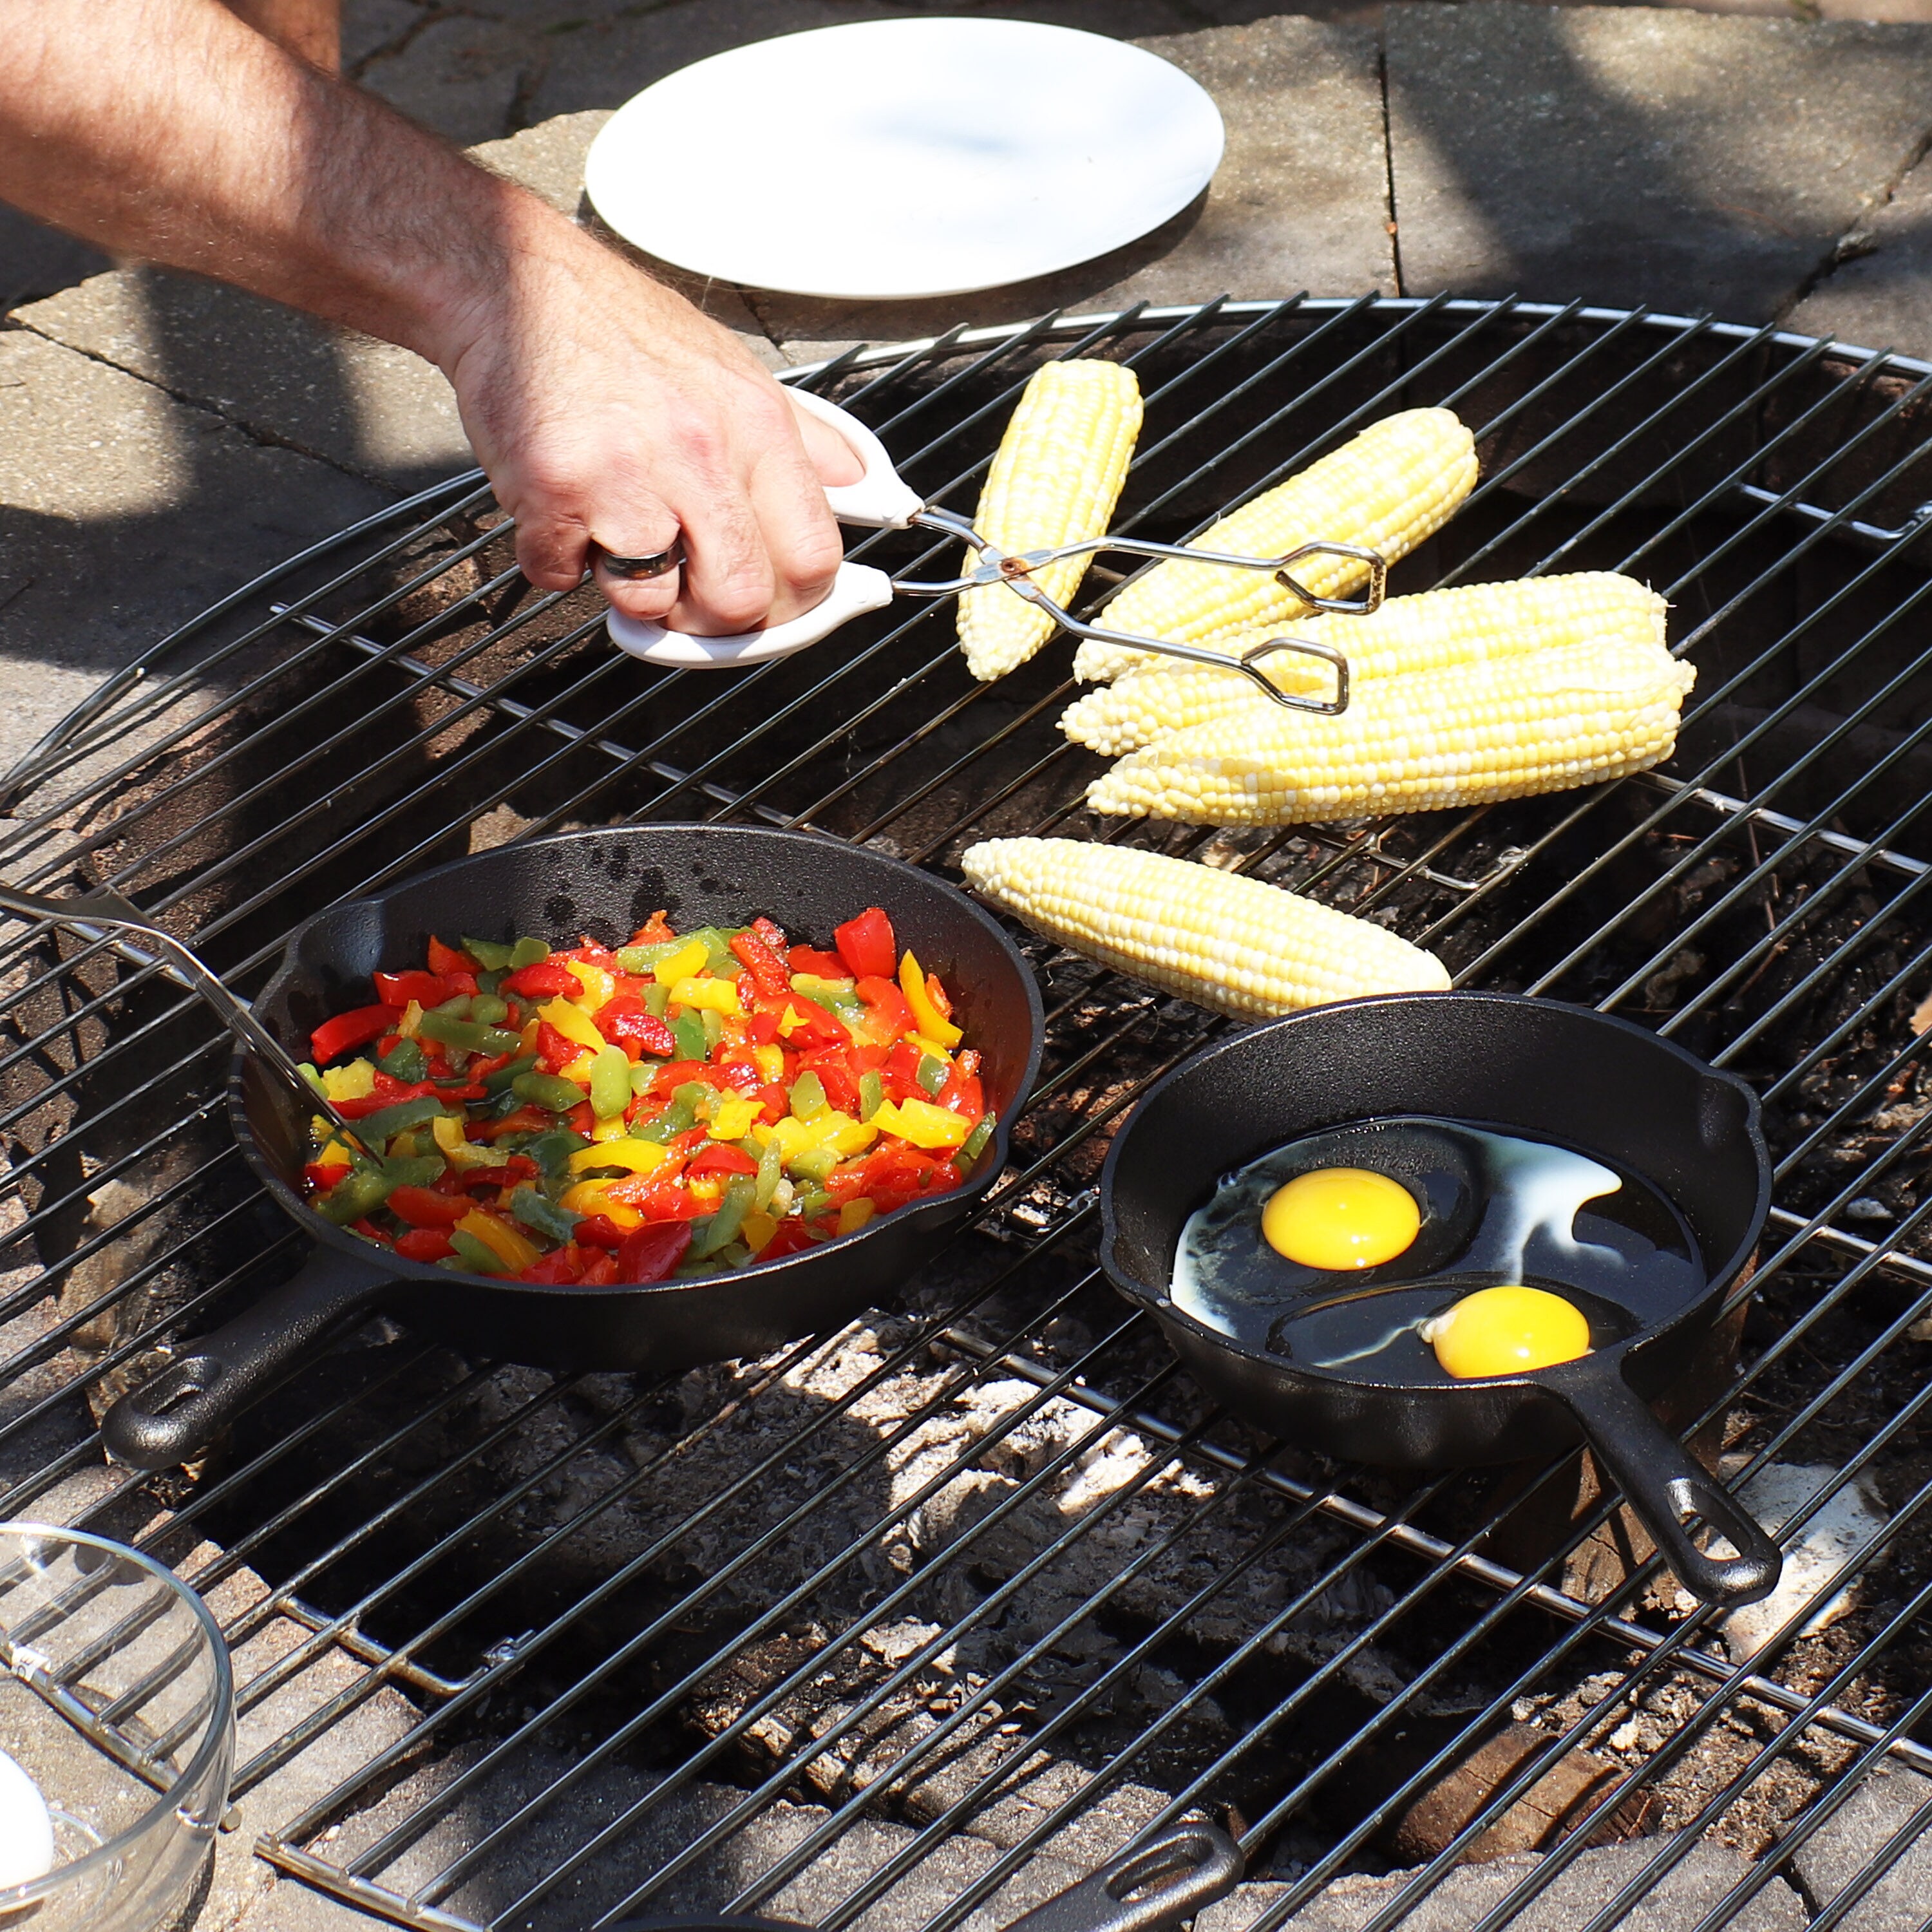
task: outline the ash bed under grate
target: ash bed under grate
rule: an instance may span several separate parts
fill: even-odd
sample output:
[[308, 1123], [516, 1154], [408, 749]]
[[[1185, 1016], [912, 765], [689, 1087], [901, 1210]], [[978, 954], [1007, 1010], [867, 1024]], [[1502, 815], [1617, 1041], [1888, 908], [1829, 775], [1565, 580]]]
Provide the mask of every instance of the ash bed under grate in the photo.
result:
[[[1484, 480], [1447, 532], [1394, 572], [1394, 592], [1557, 568], [1622, 567], [1664, 590], [1700, 682], [1672, 764], [1619, 786], [1481, 810], [1254, 836], [1086, 821], [1079, 800], [1097, 763], [1058, 738], [1067, 644], [992, 688], [966, 677], [944, 607], [881, 612], [800, 657], [734, 677], [654, 673], [608, 648], [594, 597], [530, 592], [478, 478], [425, 494], [241, 592], [108, 686], [9, 782], [0, 862], [22, 884], [112, 883], [199, 941], [239, 991], [260, 985], [285, 932], [316, 904], [532, 830], [704, 815], [814, 825], [944, 869], [975, 836], [1058, 829], [1156, 842], [1372, 914], [1442, 952], [1461, 982], [1596, 1003], [1658, 1028], [1754, 1081], [1780, 1167], [1756, 1304], [1676, 1400], [1672, 1419], [1778, 1522], [1814, 1592], [1719, 1627], [1683, 1599], [1581, 1462], [1411, 1479], [1278, 1450], [1218, 1414], [1094, 1273], [1093, 1184], [1108, 1136], [1144, 1085], [1223, 1024], [1036, 944], [1051, 1021], [1046, 1068], [1009, 1171], [976, 1226], [876, 1319], [782, 1353], [660, 1382], [467, 1363], [378, 1321], [297, 1375], [200, 1468], [160, 1480], [103, 1467], [92, 1423], [112, 1395], [295, 1262], [296, 1238], [253, 1187], [218, 1110], [226, 1040], [140, 957], [14, 925], [0, 954], [0, 1114], [11, 1172], [0, 1334], [0, 1466], [9, 1514], [61, 1516], [152, 1546], [208, 1592], [238, 1652], [243, 1793], [267, 1807], [261, 1852], [283, 1869], [408, 1925], [567, 1927], [704, 1904], [864, 1928], [994, 1926], [1148, 1826], [1200, 1808], [1242, 1835], [1252, 1881], [1212, 1914], [1219, 1931], [1430, 1924], [1612, 1926], [1640, 1900], [1684, 1927], [1916, 1924], [1932, 1824], [1931, 1466], [1919, 1417], [1932, 1392], [1932, 1072], [1927, 1072], [1932, 687], [1923, 679], [1928, 370], [1772, 332], [1591, 308], [1367, 298], [1160, 310], [955, 334], [916, 350], [853, 354], [808, 377], [878, 428], [914, 486], [968, 509], [1014, 394], [1042, 356], [1100, 353], [1135, 362], [1149, 407], [1120, 524], [1171, 540], [1392, 409], [1448, 402], [1478, 430]], [[936, 551], [892, 532], [855, 548], [896, 568]]]

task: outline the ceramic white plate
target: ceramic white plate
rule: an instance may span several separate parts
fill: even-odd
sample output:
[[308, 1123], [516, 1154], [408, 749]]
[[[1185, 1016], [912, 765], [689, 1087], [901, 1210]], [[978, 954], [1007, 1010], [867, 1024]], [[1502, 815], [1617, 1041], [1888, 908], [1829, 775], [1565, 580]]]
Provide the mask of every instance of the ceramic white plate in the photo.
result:
[[695, 273], [765, 289], [840, 298], [898, 298], [961, 293], [1019, 281], [1085, 261], [1144, 234], [1185, 207], [1212, 178], [1224, 145], [1220, 112], [1200, 86], [1169, 63], [1126, 44], [1064, 28], [998, 20], [927, 16], [834, 26], [756, 43], [694, 63], [653, 85], [621, 108], [596, 138], [586, 160], [586, 190], [601, 218], [638, 248]]

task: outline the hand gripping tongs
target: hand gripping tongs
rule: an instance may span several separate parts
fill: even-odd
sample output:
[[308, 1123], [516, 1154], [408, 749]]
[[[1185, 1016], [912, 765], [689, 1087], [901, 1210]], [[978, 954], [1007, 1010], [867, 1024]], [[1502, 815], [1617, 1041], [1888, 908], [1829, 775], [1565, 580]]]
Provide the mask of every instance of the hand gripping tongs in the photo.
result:
[[[842, 435], [865, 467], [856, 483], [826, 488], [828, 504], [842, 523], [879, 529], [928, 529], [965, 542], [977, 555], [970, 573], [943, 580], [908, 580], [850, 560], [842, 565], [829, 595], [810, 612], [760, 631], [712, 638], [673, 632], [660, 624], [610, 613], [608, 633], [622, 650], [650, 663], [691, 670], [749, 666], [788, 656], [819, 640], [856, 615], [886, 607], [896, 596], [938, 597], [998, 583], [1041, 608], [1073, 635], [1243, 673], [1282, 706], [1333, 716], [1348, 708], [1350, 679], [1346, 655], [1334, 646], [1286, 634], [1268, 638], [1235, 655], [1088, 623], [1066, 610], [1040, 589], [1032, 573], [1054, 560], [1107, 551], [1267, 572], [1312, 610], [1366, 616], [1382, 602], [1388, 567], [1379, 553], [1359, 545], [1318, 540], [1270, 559], [1233, 555], [1108, 535], [1043, 550], [1009, 554], [981, 536], [964, 517], [925, 502], [898, 476], [883, 446], [869, 429], [834, 404], [806, 390], [790, 389], [792, 399]], [[1298, 563], [1319, 556], [1343, 557], [1363, 564], [1369, 575], [1365, 592], [1358, 598], [1322, 598], [1299, 584], [1290, 573]], [[1330, 667], [1336, 681], [1332, 698], [1282, 692], [1264, 674], [1264, 661], [1281, 652], [1302, 654]], [[621, 574], [648, 577], [670, 567], [681, 553], [676, 548], [647, 560], [608, 560]]]

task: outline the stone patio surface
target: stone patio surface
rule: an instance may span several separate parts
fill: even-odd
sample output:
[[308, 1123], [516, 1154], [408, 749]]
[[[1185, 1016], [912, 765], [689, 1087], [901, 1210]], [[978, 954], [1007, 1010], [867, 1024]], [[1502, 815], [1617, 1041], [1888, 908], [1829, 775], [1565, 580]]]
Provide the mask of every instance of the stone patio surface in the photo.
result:
[[[934, 303], [834, 304], [675, 279], [775, 368], [818, 360], [855, 340], [891, 340], [1066, 308], [1373, 290], [1585, 300], [1789, 326], [1932, 358], [1932, 0], [1737, 0], [1700, 9], [1312, 0], [1296, 14], [1238, 0], [961, 0], [955, 10], [1036, 17], [1136, 39], [1196, 75], [1221, 105], [1228, 156], [1208, 193], [1152, 237], [1084, 267], [1020, 287]], [[0, 208], [0, 760], [10, 765], [100, 678], [218, 597], [298, 548], [470, 461], [448, 386], [418, 358], [207, 283], [105, 259]], [[583, 220], [582, 157], [610, 110], [648, 82], [696, 58], [771, 33], [916, 11], [909, 0], [349, 0], [347, 60], [360, 81]], [[376, 1922], [272, 1875], [245, 1852], [252, 1833], [301, 1806], [263, 1792], [229, 1841], [201, 1927], [316, 1932]], [[1815, 1907], [1923, 1798], [1919, 1781], [1900, 1772], [1840, 1811], [1793, 1861], [1793, 1879]], [[1736, 1876], [1718, 1848], [1701, 1848], [1630, 1925], [1689, 1927]], [[1922, 1922], [1930, 1838], [1904, 1872], [1850, 1910], [1852, 1932]], [[1445, 1927], [1480, 1918], [1509, 1880], [1500, 1866], [1471, 1868], [1405, 1924]], [[1614, 1891], [1624, 1853], [1603, 1852], [1546, 1894], [1533, 1922], [1556, 1925]], [[1383, 1881], [1350, 1881], [1296, 1918], [1310, 1930], [1366, 1923], [1388, 1895]], [[304, 1757], [310, 1790], [352, 1770], [366, 1741], [327, 1734]], [[1800, 1894], [1779, 1880], [1754, 1906], [1753, 1925], [1802, 1924]]]

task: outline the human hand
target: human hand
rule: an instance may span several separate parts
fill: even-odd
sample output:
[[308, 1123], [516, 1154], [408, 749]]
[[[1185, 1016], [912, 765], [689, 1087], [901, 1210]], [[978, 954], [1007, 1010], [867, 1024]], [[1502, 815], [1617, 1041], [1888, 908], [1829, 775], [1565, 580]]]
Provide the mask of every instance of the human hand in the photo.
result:
[[574, 228], [554, 218], [532, 220], [501, 288], [467, 312], [445, 359], [469, 438], [505, 509], [517, 519], [518, 562], [533, 584], [550, 590], [574, 586], [596, 547], [620, 557], [666, 550], [681, 533], [686, 562], [659, 578], [628, 580], [597, 565], [597, 585], [619, 611], [698, 634], [730, 634], [799, 616], [821, 602], [842, 559], [842, 542], [824, 496], [825, 486], [857, 481], [862, 465], [836, 431], [800, 411], [729, 332]]

